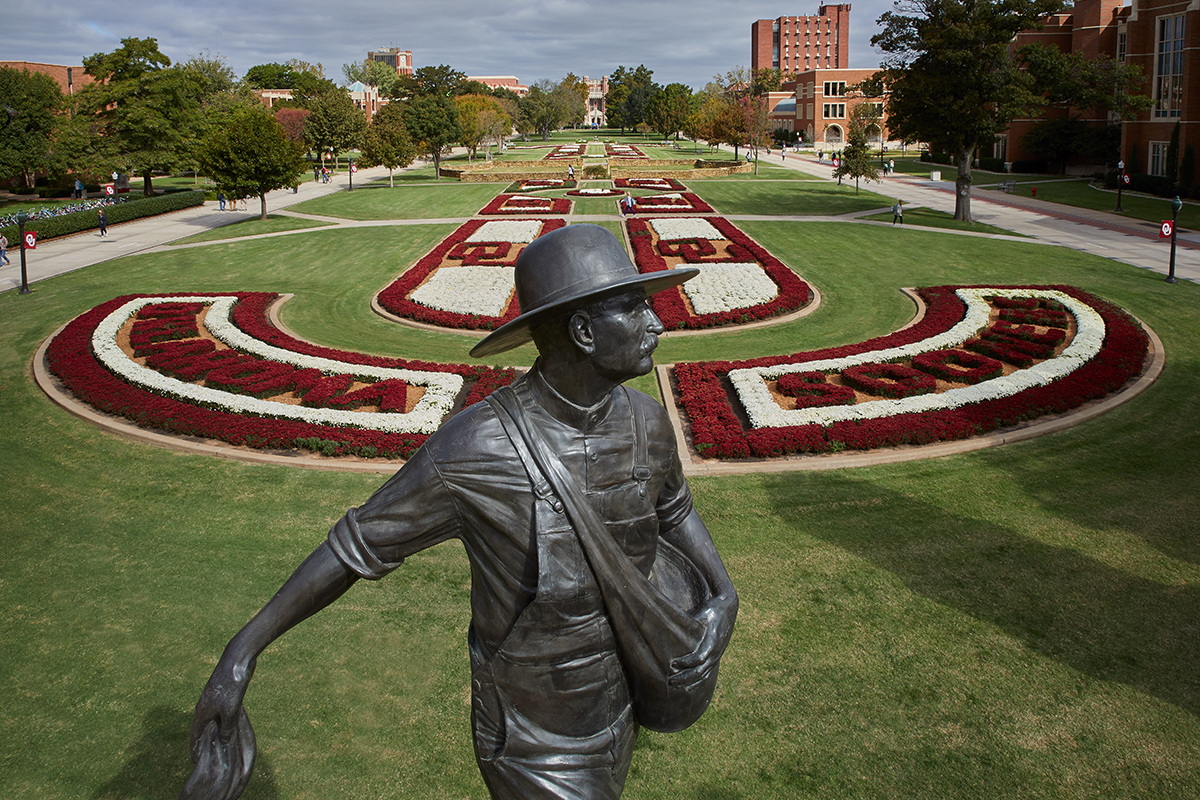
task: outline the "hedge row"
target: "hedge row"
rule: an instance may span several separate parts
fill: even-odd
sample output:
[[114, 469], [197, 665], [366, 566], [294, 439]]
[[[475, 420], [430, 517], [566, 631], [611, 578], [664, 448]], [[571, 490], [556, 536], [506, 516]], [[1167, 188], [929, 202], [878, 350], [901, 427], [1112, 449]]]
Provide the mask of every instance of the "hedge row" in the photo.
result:
[[[105, 212], [110, 225], [202, 205], [206, 199], [203, 191], [190, 190], [105, 206]], [[96, 210], [90, 210], [26, 222], [27, 230], [37, 231], [39, 241], [77, 233], [98, 228]], [[20, 242], [18, 226], [12, 225], [0, 229], [1, 233], [12, 243]]]

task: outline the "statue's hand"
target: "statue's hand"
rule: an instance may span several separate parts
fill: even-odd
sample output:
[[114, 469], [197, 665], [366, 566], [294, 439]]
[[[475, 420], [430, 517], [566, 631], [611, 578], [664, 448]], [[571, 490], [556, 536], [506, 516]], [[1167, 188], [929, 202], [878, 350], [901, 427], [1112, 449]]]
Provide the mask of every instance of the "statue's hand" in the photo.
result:
[[711, 672], [718, 667], [720, 658], [729, 642], [737, 612], [737, 594], [723, 594], [713, 598], [693, 616], [705, 625], [705, 632], [699, 644], [693, 652], [673, 660], [671, 666], [675, 672], [667, 679], [671, 686], [684, 687], [705, 681]]
[[224, 656], [206, 686], [196, 706], [191, 735], [191, 748], [195, 769], [179, 796], [179, 800], [233, 800], [242, 794], [250, 778], [256, 751], [255, 737], [242, 703], [254, 666], [253, 660], [245, 667], [231, 666]]

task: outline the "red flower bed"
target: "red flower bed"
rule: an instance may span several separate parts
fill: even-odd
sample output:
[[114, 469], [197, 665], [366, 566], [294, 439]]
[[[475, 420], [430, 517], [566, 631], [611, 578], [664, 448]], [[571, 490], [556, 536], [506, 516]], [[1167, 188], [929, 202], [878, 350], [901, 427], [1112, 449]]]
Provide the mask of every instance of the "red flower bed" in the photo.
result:
[[947, 381], [971, 385], [997, 377], [1003, 373], [1003, 365], [998, 361], [979, 354], [954, 350], [944, 350], [919, 354], [913, 358], [913, 366], [937, 378]]
[[485, 206], [479, 213], [483, 215], [499, 215], [541, 213], [562, 215], [570, 213], [570, 201], [564, 198], [526, 198], [508, 194], [500, 194]]
[[894, 363], [875, 363], [848, 367], [840, 372], [848, 384], [866, 393], [887, 398], [904, 398], [933, 392], [936, 387], [936, 381], [932, 376], [907, 366]]
[[854, 402], [855, 393], [852, 387], [828, 383], [824, 373], [818, 371], [786, 373], [777, 380], [777, 389], [782, 394], [795, 399], [796, 408], [805, 408], [849, 404]]
[[[445, 264], [513, 265], [524, 245], [507, 242], [465, 242], [468, 237], [485, 224], [486, 220], [472, 220], [465, 223], [378, 295], [377, 299], [382, 307], [392, 313], [421, 322], [455, 328], [490, 330], [516, 317], [520, 312], [515, 298], [504, 314], [499, 316], [470, 315], [434, 309], [408, 299], [408, 295], [414, 290], [437, 268]], [[563, 219], [540, 219], [542, 234], [566, 225]]]
[[618, 150], [613, 144], [606, 144], [605, 147], [606, 156], [612, 158], [647, 158], [643, 152], [636, 146], [627, 145]]
[[1089, 304], [1105, 321], [1106, 335], [1103, 347], [1093, 359], [1060, 380], [1007, 397], [943, 411], [904, 414], [872, 420], [838, 422], [827, 427], [816, 424], [781, 428], [746, 429], [739, 419], [725, 385], [730, 370], [821, 359], [833, 359], [916, 342], [945, 331], [961, 320], [966, 308], [951, 286], [921, 288], [920, 293], [928, 307], [922, 320], [910, 328], [864, 342], [822, 350], [736, 362], [724, 361], [677, 365], [674, 369], [680, 404], [690, 420], [694, 447], [702, 456], [714, 458], [766, 457], [808, 452], [821, 453], [847, 449], [869, 449], [967, 438], [1049, 414], [1064, 412], [1117, 391], [1142, 372], [1150, 341], [1144, 330], [1119, 307], [1071, 286], [1013, 288], [1054, 288]]
[[[692, 313], [685, 302], [681, 287], [657, 293], [652, 299], [654, 309], [667, 329], [699, 329], [738, 324], [780, 315], [804, 307], [810, 300], [809, 287], [798, 276], [725, 218], [717, 216], [704, 218], [722, 233], [729, 243], [727, 247], [728, 258], [711, 258], [703, 256], [712, 244], [705, 246], [697, 240], [681, 240], [665, 243], [669, 253], [678, 252], [691, 262], [698, 263], [723, 261], [759, 263], [779, 288], [779, 294], [771, 301], [742, 309], [699, 315]], [[647, 218], [632, 218], [625, 221], [634, 252], [634, 262], [643, 273], [665, 270], [668, 265], [654, 238]], [[693, 252], [698, 255], [689, 258], [686, 252]]]
[[614, 181], [614, 186], [619, 189], [644, 189], [668, 191], [686, 191], [686, 186], [672, 178], [619, 178]]
[[[137, 295], [115, 298], [74, 319], [49, 344], [46, 355], [49, 369], [75, 397], [107, 413], [125, 417], [140, 426], [178, 435], [215, 439], [239, 446], [274, 449], [309, 448], [335, 455], [407, 457], [424, 442], [428, 435], [387, 433], [364, 429], [322, 425], [214, 410], [155, 393], [128, 383], [108, 370], [94, 355], [90, 344], [94, 329], [103, 319]], [[277, 294], [233, 292], [218, 296], [234, 295], [240, 298], [233, 315], [234, 324], [253, 337], [296, 352], [352, 363], [394, 368], [456, 373], [474, 384], [467, 400], [476, 402], [496, 387], [511, 382], [516, 373], [472, 365], [449, 365], [365, 355], [326, 348], [295, 339], [271, 324], [266, 312]], [[403, 381], [390, 380], [338, 397], [330, 390], [325, 404], [345, 408], [366, 403], [394, 407], [401, 401]], [[230, 356], [211, 362], [202, 378], [228, 366], [224, 379], [235, 386], [256, 374], [261, 380], [269, 369], [239, 371], [233, 364], [247, 365], [252, 358], [228, 349]], [[166, 304], [142, 312], [140, 322], [152, 318], [166, 308]], [[164, 351], [170, 346], [181, 347], [184, 343], [164, 342], [151, 346]], [[283, 370], [317, 373], [279, 364]], [[306, 406], [318, 398], [305, 397]], [[338, 376], [330, 376], [330, 388]]]
[[652, 196], [634, 198], [635, 211], [645, 213], [710, 213], [714, 211], [712, 207], [696, 195], [692, 193], [682, 193], [681, 197], [665, 199]]
[[602, 192], [583, 190], [570, 190], [565, 193], [570, 196], [589, 198], [603, 198], [623, 196], [623, 193], [614, 189], [607, 189]]

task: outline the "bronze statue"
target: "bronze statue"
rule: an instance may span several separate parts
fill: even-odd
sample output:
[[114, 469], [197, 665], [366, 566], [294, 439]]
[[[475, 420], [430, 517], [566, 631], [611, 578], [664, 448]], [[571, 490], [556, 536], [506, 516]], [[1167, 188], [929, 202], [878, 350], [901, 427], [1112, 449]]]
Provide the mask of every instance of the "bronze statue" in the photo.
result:
[[649, 372], [661, 325], [647, 297], [696, 275], [694, 267], [640, 275], [616, 237], [597, 225], [571, 225], [539, 237], [521, 253], [515, 269], [521, 316], [488, 335], [470, 353], [485, 357], [534, 340], [540, 356], [528, 374], [452, 418], [361, 507], [349, 511], [271, 600], [228, 644], [197, 705], [191, 735], [196, 768], [180, 798], [236, 798], [249, 780], [256, 746], [242, 703], [258, 654], [279, 635], [334, 601], [359, 578], [380, 579], [410, 555], [449, 538], [462, 540], [472, 568], [472, 619], [467, 641], [472, 665], [472, 718], [476, 758], [493, 799], [602, 800], [621, 796], [639, 726], [676, 731], [694, 722], [708, 705], [737, 611], [737, 596], [707, 529], [694, 509], [666, 414], [659, 403], [621, 383]]

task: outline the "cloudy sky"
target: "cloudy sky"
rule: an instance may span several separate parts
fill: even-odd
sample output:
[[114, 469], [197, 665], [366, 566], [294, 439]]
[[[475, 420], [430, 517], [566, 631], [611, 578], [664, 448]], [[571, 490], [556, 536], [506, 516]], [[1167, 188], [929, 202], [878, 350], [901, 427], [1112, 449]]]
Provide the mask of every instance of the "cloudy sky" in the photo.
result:
[[[750, 63], [750, 29], [754, 20], [816, 14], [820, 3], [701, 0], [611, 0], [586, 3], [579, 0], [163, 0], [4, 0], [4, 34], [0, 59], [79, 65], [85, 56], [116, 49], [123, 37], [156, 37], [161, 51], [177, 62], [199, 53], [222, 56], [240, 77], [253, 65], [296, 58], [323, 65], [327, 77], [342, 83], [342, 64], [362, 60], [370, 48], [395, 47], [412, 51], [417, 67], [444, 64], [472, 75], [515, 75], [526, 85], [545, 78], [557, 81], [568, 72], [598, 78], [619, 66], [647, 65], [660, 85], [679, 81], [698, 90], [716, 74]], [[878, 16], [892, 7], [892, 0], [857, 0], [852, 3], [850, 67], [875, 68], [881, 59], [870, 44]]]

